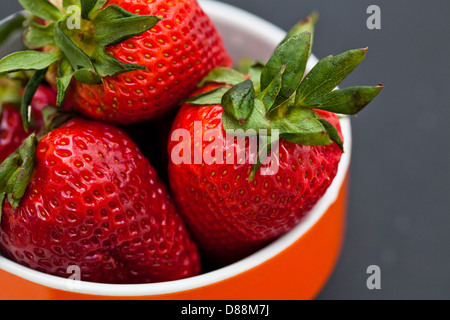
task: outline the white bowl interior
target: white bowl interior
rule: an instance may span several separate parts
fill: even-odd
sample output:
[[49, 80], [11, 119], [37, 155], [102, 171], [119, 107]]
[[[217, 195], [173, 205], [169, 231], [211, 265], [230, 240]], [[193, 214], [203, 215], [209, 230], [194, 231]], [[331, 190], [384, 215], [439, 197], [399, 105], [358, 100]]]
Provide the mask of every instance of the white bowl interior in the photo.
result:
[[[234, 264], [191, 278], [168, 282], [151, 284], [123, 285], [102, 284], [85, 282], [80, 282], [76, 284], [71, 280], [45, 274], [22, 266], [0, 256], [0, 268], [8, 272], [33, 282], [57, 289], [94, 295], [109, 296], [147, 296], [165, 294], [190, 290], [218, 282], [251, 269], [275, 256], [291, 245], [298, 239], [319, 220], [327, 209], [336, 199], [350, 165], [351, 151], [351, 127], [349, 118], [342, 118], [341, 123], [344, 139], [344, 146], [346, 151], [341, 160], [336, 178], [324, 196], [301, 223], [291, 231], [256, 253]], [[225, 39], [226, 45], [231, 54], [236, 61], [244, 56], [265, 61], [269, 58], [277, 44], [284, 38], [286, 32], [254, 15], [229, 5], [215, 1], [205, 0], [200, 0], [201, 5], [210, 16]], [[17, 36], [15, 42], [11, 42], [0, 52], [3, 57], [7, 51], [18, 48]], [[312, 56], [308, 65], [309, 70], [318, 60]]]

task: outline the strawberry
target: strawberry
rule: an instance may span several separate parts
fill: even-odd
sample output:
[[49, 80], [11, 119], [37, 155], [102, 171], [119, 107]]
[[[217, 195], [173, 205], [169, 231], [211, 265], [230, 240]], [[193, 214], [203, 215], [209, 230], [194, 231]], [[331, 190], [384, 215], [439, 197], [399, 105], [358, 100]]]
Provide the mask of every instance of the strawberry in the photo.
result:
[[[31, 117], [33, 120], [33, 129], [38, 133], [44, 126], [44, 121], [42, 111], [46, 106], [54, 106], [56, 103], [56, 93], [47, 85], [44, 84], [39, 86], [32, 100], [31, 105]], [[65, 109], [69, 109], [70, 107], [67, 102], [64, 106]]]
[[11, 104], [4, 104], [2, 107], [0, 117], [0, 162], [2, 162], [21, 145], [28, 135], [23, 128], [22, 119], [17, 107]]
[[365, 57], [367, 49], [357, 49], [323, 59], [305, 76], [306, 65], [310, 55], [312, 38], [316, 17], [310, 16], [292, 29], [266, 64], [256, 63], [241, 69], [244, 73], [224, 68], [215, 69], [200, 84], [201, 88], [183, 105], [174, 122], [168, 148], [171, 159], [169, 166], [169, 180], [177, 203], [200, 248], [211, 261], [220, 264], [231, 263], [248, 255], [287, 232], [299, 223], [324, 194], [335, 177], [343, 150], [343, 139], [337, 114], [355, 114], [361, 110], [379, 93], [383, 86], [361, 87], [333, 90]]
[[[36, 70], [34, 83], [45, 78], [57, 87], [59, 106], [67, 98], [77, 111], [91, 118], [118, 124], [128, 124], [157, 118], [169, 112], [182, 100], [186, 98], [204, 76], [216, 66], [231, 66], [231, 60], [224, 46], [222, 39], [212, 22], [195, 0], [93, 0], [54, 1], [60, 9], [46, 0], [19, 0], [23, 7], [34, 15], [47, 21], [45, 26], [30, 20], [23, 40], [30, 50], [11, 54], [0, 61], [0, 73], [18, 70]], [[79, 16], [73, 5], [79, 6]], [[31, 96], [33, 92], [32, 85], [28, 91]], [[40, 48], [46, 49], [42, 51], [34, 50]]]
[[43, 85], [39, 86], [31, 102], [31, 112], [33, 116], [34, 122], [28, 133], [25, 131], [21, 116], [17, 105], [20, 105], [22, 86], [19, 80], [8, 79], [3, 76], [0, 80], [2, 87], [2, 92], [0, 100], [0, 163], [4, 161], [9, 155], [17, 149], [32, 131], [39, 131], [43, 126], [43, 121], [41, 111], [45, 106], [55, 104], [56, 100], [56, 94], [47, 86]]
[[29, 137], [17, 152], [8, 158], [0, 167], [0, 198], [5, 199], [1, 218], [0, 251], [7, 257], [21, 264], [46, 273], [67, 278], [72, 275], [68, 267], [79, 266], [81, 280], [104, 283], [144, 283], [174, 280], [195, 275], [200, 272], [200, 260], [198, 252], [172, 202], [165, 187], [160, 181], [155, 171], [133, 141], [121, 130], [113, 126], [76, 117], [42, 137], [36, 145], [34, 134]]

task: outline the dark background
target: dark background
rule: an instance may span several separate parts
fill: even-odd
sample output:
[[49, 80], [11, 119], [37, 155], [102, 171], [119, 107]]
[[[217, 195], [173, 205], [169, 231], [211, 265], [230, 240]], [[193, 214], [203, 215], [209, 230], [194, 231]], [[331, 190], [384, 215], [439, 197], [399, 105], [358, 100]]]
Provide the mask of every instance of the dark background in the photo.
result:
[[[321, 0], [222, 0], [253, 13], [287, 30], [313, 10], [319, 10], [320, 16], [313, 52], [319, 58], [356, 48], [369, 47], [367, 58], [341, 85], [342, 87], [383, 83], [386, 87], [369, 107], [352, 120], [354, 145], [346, 240], [336, 269], [318, 299], [450, 299], [450, 65], [450, 1], [446, 0]], [[381, 9], [381, 30], [369, 30], [366, 26], [368, 5], [377, 4]], [[381, 290], [371, 290], [366, 287], [367, 275], [366, 271], [369, 265], [378, 265], [381, 269]], [[2, 0], [1, 19], [21, 8], [15, 0]]]

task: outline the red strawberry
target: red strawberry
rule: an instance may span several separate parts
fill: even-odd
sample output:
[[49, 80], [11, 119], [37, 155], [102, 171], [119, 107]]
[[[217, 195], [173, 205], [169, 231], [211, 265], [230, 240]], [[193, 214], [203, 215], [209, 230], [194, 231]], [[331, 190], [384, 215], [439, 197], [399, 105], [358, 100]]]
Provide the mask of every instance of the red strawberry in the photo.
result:
[[[51, 88], [46, 85], [40, 85], [37, 90], [33, 97], [31, 104], [31, 118], [33, 121], [32, 126], [33, 124], [33, 128], [37, 133], [44, 125], [44, 120], [42, 116], [42, 109], [47, 106], [56, 106], [56, 94]], [[67, 109], [70, 108], [67, 103], [64, 107]]]
[[[170, 168], [171, 186], [175, 193], [176, 199], [194, 234], [204, 250], [216, 260], [230, 262], [247, 255], [264, 244], [289, 230], [301, 220], [309, 209], [320, 199], [331, 183], [336, 173], [342, 152], [335, 143], [329, 146], [307, 146], [281, 141], [279, 153], [279, 172], [274, 176], [263, 176], [257, 175], [253, 181], [248, 180], [252, 164], [242, 165], [226, 164], [226, 154], [223, 158], [224, 164], [200, 165], [176, 165], [171, 161]], [[203, 132], [215, 127], [222, 132], [223, 141], [203, 142], [202, 151], [220, 142], [227, 149], [226, 135], [222, 123], [222, 105], [196, 106], [188, 105], [183, 106], [174, 124], [173, 130], [183, 128], [188, 129], [193, 140], [195, 135], [193, 123], [200, 120]], [[316, 111], [324, 118], [340, 130], [339, 121], [336, 115], [322, 111]], [[248, 143], [244, 151], [252, 158], [257, 156], [249, 150]], [[178, 143], [173, 141], [169, 145], [170, 152], [176, 149]], [[239, 146], [235, 144], [235, 155], [241, 152]]]
[[[200, 270], [199, 255], [163, 185], [149, 162], [141, 153], [133, 141], [120, 129], [107, 125], [77, 118], [72, 120], [43, 137], [37, 145], [35, 165], [32, 164], [33, 135], [29, 138], [8, 166], [6, 160], [0, 169], [0, 181], [7, 181], [0, 189], [8, 201], [4, 202], [0, 234], [0, 249], [9, 258], [33, 269], [67, 278], [73, 274], [68, 272], [68, 266], [79, 266], [82, 280], [105, 283], [143, 283], [173, 280], [196, 275]], [[27, 189], [14, 182], [16, 178], [13, 170], [32, 173]], [[23, 197], [18, 201], [16, 196], [22, 193]], [[24, 153], [26, 158], [19, 159]]]
[[10, 103], [3, 104], [0, 115], [0, 163], [4, 161], [9, 155], [17, 149], [32, 131], [39, 131], [43, 125], [43, 121], [41, 112], [42, 108], [48, 105], [54, 105], [56, 101], [56, 94], [49, 88], [47, 86], [41, 85], [37, 90], [31, 103], [31, 110], [33, 118], [35, 121], [29, 133], [26, 133], [23, 125], [22, 118], [18, 109], [18, 107]]
[[22, 119], [17, 107], [11, 104], [4, 104], [2, 107], [0, 117], [0, 163], [4, 161], [7, 157], [17, 149], [27, 137], [28, 135], [23, 128]]
[[[215, 69], [203, 82], [207, 84], [192, 96], [181, 109], [175, 121], [168, 149], [172, 160], [169, 167], [169, 180], [178, 205], [200, 247], [211, 260], [220, 263], [229, 263], [244, 257], [293, 228], [301, 220], [323, 195], [335, 177], [343, 149], [342, 137], [338, 118], [335, 113], [354, 114], [363, 108], [378, 94], [382, 87], [357, 87], [332, 91], [363, 59], [367, 50], [352, 50], [335, 57], [324, 58], [302, 81], [311, 48], [311, 34], [315, 19], [309, 19], [296, 26], [280, 45], [266, 65], [256, 64], [246, 71], [250, 77], [228, 69]], [[271, 139], [279, 142], [279, 148], [274, 144], [270, 145], [263, 139]], [[262, 153], [267, 146], [272, 148], [268, 158]], [[227, 130], [243, 129], [240, 134], [236, 131], [227, 137]], [[245, 144], [240, 144], [239, 139], [246, 132]]]
[[[128, 124], [157, 118], [173, 110], [181, 100], [185, 99], [205, 75], [215, 67], [231, 65], [231, 59], [225, 48], [221, 37], [214, 25], [195, 0], [172, 1], [164, 0], [115, 0], [81, 1], [82, 6], [80, 30], [67, 27], [74, 22], [70, 14], [64, 15], [55, 7], [47, 2], [45, 9], [37, 10], [36, 0], [21, 0], [22, 5], [32, 13], [46, 19], [49, 24], [45, 27], [35, 23], [31, 23], [25, 35], [25, 43], [30, 49], [46, 48], [45, 52], [27, 51], [10, 55], [0, 62], [0, 73], [20, 69], [30, 69], [39, 70], [36, 77], [42, 77], [50, 66], [51, 81], [58, 89], [58, 104], [62, 102], [69, 91], [68, 99], [76, 110], [94, 119], [120, 124]], [[71, 2], [67, 1], [62, 11], [68, 10]], [[46, 29], [46, 37], [38, 37], [43, 33], [42, 29]]]

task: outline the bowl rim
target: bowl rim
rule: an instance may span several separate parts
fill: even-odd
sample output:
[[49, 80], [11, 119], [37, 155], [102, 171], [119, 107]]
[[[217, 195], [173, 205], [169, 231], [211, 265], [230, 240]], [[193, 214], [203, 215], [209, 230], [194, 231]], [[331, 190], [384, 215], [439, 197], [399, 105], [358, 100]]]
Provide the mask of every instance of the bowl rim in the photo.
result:
[[[336, 177], [325, 194], [303, 220], [292, 230], [257, 252], [233, 264], [196, 276], [179, 280], [159, 283], [122, 285], [114, 284], [106, 284], [78, 281], [75, 286], [73, 280], [46, 274], [26, 267], [0, 256], [0, 269], [34, 283], [68, 292], [98, 296], [115, 296], [130, 297], [162, 295], [187, 291], [207, 286], [236, 276], [254, 268], [275, 257], [294, 243], [311, 229], [321, 218], [327, 210], [337, 199], [342, 185], [349, 169], [352, 151], [352, 143], [351, 122], [347, 116], [340, 119], [343, 136], [345, 152], [342, 156]], [[273, 42], [274, 47], [285, 37], [286, 31], [253, 14], [231, 5], [212, 0], [199, 0], [200, 4], [206, 13], [216, 22], [232, 23], [248, 30], [258, 36], [264, 35]], [[313, 54], [307, 66], [309, 71], [318, 61]]]

